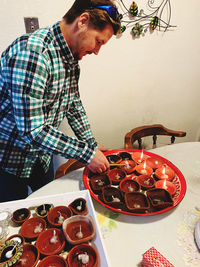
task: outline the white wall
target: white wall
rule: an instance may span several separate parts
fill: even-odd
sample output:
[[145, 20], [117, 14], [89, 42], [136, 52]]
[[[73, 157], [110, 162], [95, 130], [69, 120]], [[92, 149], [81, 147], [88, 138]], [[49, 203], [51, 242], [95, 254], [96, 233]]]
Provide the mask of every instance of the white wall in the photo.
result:
[[[198, 25], [198, 19], [200, 7], [200, 1], [191, 0], [189, 4], [187, 0], [177, 1], [171, 1], [172, 9], [171, 24], [178, 26], [174, 29], [164, 33], [156, 31], [152, 34], [148, 33], [140, 38], [133, 39], [130, 33], [131, 29], [127, 29], [120, 38], [113, 37], [101, 50], [98, 56], [91, 55], [84, 58], [81, 62], [80, 92], [94, 133], [98, 141], [111, 148], [123, 148], [123, 139], [126, 132], [135, 127], [146, 124], [163, 123], [166, 127], [176, 130], [183, 130], [187, 132], [187, 136], [183, 141], [200, 141], [200, 118], [199, 114], [200, 86], [200, 29]], [[0, 53], [4, 50], [14, 39], [25, 32], [23, 17], [34, 16], [38, 17], [40, 27], [52, 24], [61, 19], [65, 12], [72, 4], [73, 0], [44, 1], [40, 0], [0, 0], [0, 18], [1, 32]], [[62, 123], [61, 130], [71, 133]], [[125, 0], [128, 6], [132, 1]], [[143, 0], [137, 0], [138, 5]]]

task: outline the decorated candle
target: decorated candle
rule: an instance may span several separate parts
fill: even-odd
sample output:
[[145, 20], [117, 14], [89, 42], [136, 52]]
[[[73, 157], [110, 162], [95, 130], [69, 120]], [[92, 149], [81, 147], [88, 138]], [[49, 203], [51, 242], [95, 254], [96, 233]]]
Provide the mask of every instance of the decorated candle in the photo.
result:
[[137, 172], [138, 173], [144, 175], [151, 175], [153, 173], [153, 169], [150, 167], [146, 165], [146, 161], [145, 161], [141, 164], [137, 165], [135, 169]]
[[164, 165], [164, 161], [162, 159], [153, 157], [149, 157], [148, 159], [147, 157], [146, 164], [153, 169], [156, 169], [162, 167]]
[[133, 155], [131, 155], [133, 160], [137, 163], [139, 163], [139, 164], [146, 160], [148, 157], [148, 156], [144, 154], [143, 149], [142, 152], [135, 152], [131, 154]]
[[175, 174], [175, 172], [169, 167], [163, 166], [163, 167], [156, 169], [155, 174], [158, 179], [165, 179], [169, 181], [170, 181], [174, 178]]

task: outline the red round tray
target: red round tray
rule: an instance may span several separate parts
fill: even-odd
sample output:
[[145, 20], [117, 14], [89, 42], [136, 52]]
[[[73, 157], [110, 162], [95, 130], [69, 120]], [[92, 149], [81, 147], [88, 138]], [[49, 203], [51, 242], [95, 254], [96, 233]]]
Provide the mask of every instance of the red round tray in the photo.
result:
[[[114, 211], [115, 212], [135, 216], [149, 216], [158, 214], [166, 212], [172, 209], [178, 205], [181, 202], [185, 195], [186, 191], [186, 182], [184, 177], [180, 170], [168, 160], [156, 154], [147, 151], [143, 151], [143, 153], [151, 157], [162, 159], [166, 165], [173, 169], [175, 173], [175, 177], [172, 182], [176, 185], [177, 189], [177, 190], [174, 196], [172, 197], [173, 201], [173, 205], [169, 207], [154, 212], [144, 213], [137, 213], [125, 211], [115, 208], [112, 207], [104, 203], [99, 199], [97, 194], [96, 194], [91, 190], [88, 175], [90, 171], [86, 166], [83, 173], [83, 181], [85, 186], [89, 191], [93, 199], [94, 199], [101, 204], [106, 207]], [[111, 150], [104, 152], [104, 155], [107, 156], [113, 154], [117, 154], [121, 152], [126, 152], [130, 153], [137, 152], [141, 152], [141, 150], [133, 149], [120, 149], [116, 150]]]

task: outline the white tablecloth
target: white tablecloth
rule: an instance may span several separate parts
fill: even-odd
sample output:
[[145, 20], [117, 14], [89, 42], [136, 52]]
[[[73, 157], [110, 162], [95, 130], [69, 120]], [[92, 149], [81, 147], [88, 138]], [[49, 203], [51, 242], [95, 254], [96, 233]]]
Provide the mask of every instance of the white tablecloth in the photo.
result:
[[[195, 244], [193, 236], [194, 226], [197, 220], [200, 220], [200, 142], [186, 142], [157, 148], [150, 151], [163, 157], [172, 162], [181, 171], [185, 178], [187, 185], [187, 189], [185, 197], [178, 206], [168, 212], [152, 216], [133, 216], [121, 214], [116, 214], [106, 208], [95, 201], [93, 201], [100, 227], [103, 236], [106, 249], [111, 263], [111, 267], [132, 267], [141, 266], [142, 257], [145, 252], [153, 246], [176, 267], [193, 266], [200, 266], [200, 254]], [[29, 197], [35, 197], [60, 193], [80, 190], [84, 188], [82, 180], [82, 169], [73, 172], [61, 178], [57, 179], [30, 195]]]

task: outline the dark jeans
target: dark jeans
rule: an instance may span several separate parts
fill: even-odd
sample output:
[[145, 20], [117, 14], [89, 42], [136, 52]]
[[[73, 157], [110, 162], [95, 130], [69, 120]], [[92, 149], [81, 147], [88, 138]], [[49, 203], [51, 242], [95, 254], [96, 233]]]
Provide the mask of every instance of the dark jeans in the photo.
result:
[[43, 169], [39, 163], [37, 162], [30, 177], [30, 178], [25, 179], [21, 178], [21, 179], [0, 169], [0, 202], [10, 201], [14, 200], [23, 199], [27, 197], [28, 195], [28, 186], [31, 186], [30, 187], [33, 192], [45, 185], [54, 179], [53, 159], [52, 159], [50, 164], [49, 169], [46, 174], [45, 174]]

